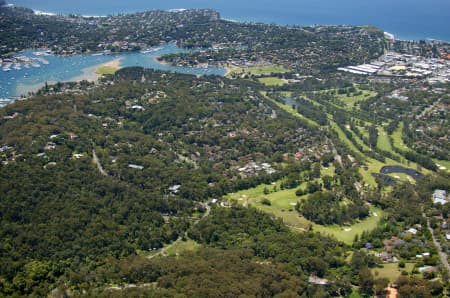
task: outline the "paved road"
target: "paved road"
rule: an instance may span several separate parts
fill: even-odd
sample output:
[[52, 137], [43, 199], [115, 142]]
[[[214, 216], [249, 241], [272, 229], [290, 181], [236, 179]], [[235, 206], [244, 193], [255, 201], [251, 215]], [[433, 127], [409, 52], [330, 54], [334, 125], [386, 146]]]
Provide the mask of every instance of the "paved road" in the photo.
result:
[[[450, 272], [450, 266], [448, 262], [447, 255], [445, 252], [444, 253], [440, 244], [437, 240], [434, 234], [434, 230], [432, 229], [428, 218], [427, 219], [427, 226], [429, 230], [431, 233], [433, 242], [437, 249], [440, 257], [441, 263], [446, 269], [449, 274]], [[427, 215], [423, 214], [424, 217], [427, 217], [425, 216]]]
[[[149, 259], [151, 259], [157, 256], [162, 256], [166, 255], [166, 252], [181, 241], [182, 241], [183, 237], [187, 237], [187, 231], [186, 231], [183, 236], [177, 237], [179, 238], [167, 246], [164, 247], [160, 249], [157, 253], [147, 257]], [[200, 219], [195, 222], [194, 223], [192, 226], [196, 226], [200, 221], [209, 216], [211, 211], [211, 207], [209, 205], [210, 202], [206, 202], [208, 203], [202, 203], [202, 205], [205, 209], [206, 207], [206, 211]]]

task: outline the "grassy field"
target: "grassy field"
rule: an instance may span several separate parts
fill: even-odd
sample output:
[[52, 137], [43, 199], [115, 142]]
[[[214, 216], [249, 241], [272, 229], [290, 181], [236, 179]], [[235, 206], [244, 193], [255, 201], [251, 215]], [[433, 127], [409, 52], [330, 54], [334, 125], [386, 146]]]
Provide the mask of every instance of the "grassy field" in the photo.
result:
[[111, 75], [115, 73], [118, 69], [116, 67], [108, 66], [102, 66], [98, 68], [97, 67], [96, 73], [100, 75]]
[[[235, 200], [244, 206], [250, 205], [267, 213], [283, 219], [284, 223], [293, 230], [302, 231], [312, 226], [313, 230], [320, 232], [324, 234], [336, 237], [338, 240], [348, 244], [352, 243], [356, 234], [360, 235], [364, 231], [368, 231], [374, 229], [383, 215], [382, 210], [371, 206], [370, 211], [371, 216], [362, 221], [350, 226], [340, 227], [342, 226], [325, 226], [314, 224], [303, 217], [294, 209], [297, 202], [308, 196], [297, 197], [295, 194], [296, 189], [280, 190], [276, 192], [272, 192], [275, 185], [279, 190], [280, 181], [272, 185], [261, 185], [254, 188], [230, 194], [224, 197], [226, 200]], [[266, 205], [262, 203], [262, 199], [268, 199], [272, 205]], [[270, 192], [269, 194], [263, 194], [266, 187]], [[326, 171], [335, 171], [330, 166]], [[307, 183], [303, 183], [299, 188], [304, 188]]]
[[389, 137], [389, 136], [385, 130], [381, 127], [378, 127], [378, 136], [377, 147], [381, 150], [389, 152], [394, 155], [402, 159], [405, 159], [393, 150]]
[[384, 129], [380, 127], [378, 127], [378, 138], [377, 147], [382, 150], [390, 152], [395, 154], [395, 153], [392, 148], [391, 143], [390, 143], [388, 134], [384, 131]]
[[258, 78], [258, 81], [263, 84], [267, 86], [281, 86], [287, 83], [283, 80], [276, 77], [266, 77], [264, 78]]
[[249, 73], [253, 75], [269, 75], [275, 73], [285, 73], [290, 71], [290, 70], [282, 66], [273, 65], [271, 66], [256, 67], [244, 68], [235, 68], [230, 71], [233, 73], [238, 73], [236, 74], [245, 73]]
[[350, 150], [358, 154], [363, 155], [356, 147], [351, 140], [349, 140], [342, 129], [333, 121], [329, 119], [331, 124], [331, 128], [337, 132], [340, 139], [341, 140], [348, 146]]
[[370, 209], [370, 216], [363, 220], [357, 223], [350, 226], [324, 226], [313, 224], [313, 229], [325, 235], [329, 235], [333, 236], [337, 239], [347, 244], [352, 244], [354, 239], [356, 235], [361, 235], [363, 231], [370, 231], [374, 229], [378, 224], [384, 214], [381, 209], [371, 206]]
[[369, 151], [370, 149], [359, 136], [354, 133], [351, 129], [348, 129], [348, 130], [353, 136], [354, 141], [365, 150]]
[[276, 93], [286, 97], [291, 98], [292, 96], [292, 92], [288, 91], [280, 91]]
[[407, 263], [405, 264], [405, 268], [399, 268], [397, 263], [390, 263], [389, 264], [385, 264], [384, 263], [383, 268], [376, 268], [372, 269], [372, 273], [374, 274], [376, 278], [386, 278], [390, 280], [390, 282], [395, 282], [400, 275], [401, 275], [401, 271], [405, 271], [409, 273], [411, 273], [414, 267], [414, 263]]
[[347, 96], [347, 94], [338, 95], [338, 99], [342, 102], [348, 107], [346, 108], [351, 108], [355, 107], [356, 103], [366, 100], [374, 96], [376, 96], [376, 92], [366, 90], [362, 90], [358, 89], [357, 90], [362, 92], [362, 94], [360, 95], [353, 95]]
[[193, 240], [190, 240], [190, 239], [186, 241], [180, 241], [178, 242], [173, 246], [168, 249], [167, 248], [166, 254], [171, 255], [178, 255], [184, 252], [197, 250], [200, 246], [200, 244], [199, 244]]
[[[350, 150], [364, 158], [366, 162], [365, 166], [361, 167], [359, 171], [363, 178], [363, 181], [368, 185], [372, 187], [376, 187], [376, 183], [375, 179], [372, 175], [372, 173], [379, 173], [382, 167], [389, 165], [400, 165], [404, 162], [400, 163], [388, 158], [387, 157], [385, 163], [376, 160], [368, 157], [360, 151], [350, 139], [348, 139], [343, 130], [329, 116], [330, 126], [338, 135], [341, 140], [348, 146]], [[390, 142], [389, 137], [383, 128], [379, 128], [378, 148], [392, 153], [398, 156], [394, 151]], [[300, 114], [289, 106], [268, 98], [270, 100], [282, 109], [297, 117], [299, 117], [307, 121], [311, 125], [317, 127], [320, 125], [312, 120]], [[393, 135], [394, 143], [405, 148], [401, 138], [402, 129], [404, 128], [402, 123]], [[369, 149], [357, 135], [353, 133], [354, 140], [366, 150]], [[405, 181], [414, 182], [410, 176], [399, 174], [394, 176], [398, 176], [400, 181]], [[403, 165], [415, 169], [417, 168], [417, 164], [413, 163], [403, 164]], [[450, 169], [450, 162], [443, 161], [441, 165], [445, 166], [448, 169]], [[425, 169], [420, 170], [425, 174], [430, 173]], [[362, 130], [367, 133], [366, 129]]]
[[322, 167], [321, 171], [321, 175], [322, 177], [326, 175], [330, 176], [334, 176], [335, 172], [335, 166], [333, 164], [329, 164], [331, 165], [327, 168]]
[[391, 173], [393, 174], [388, 174], [388, 176], [392, 177], [401, 181], [408, 181], [412, 184], [415, 184], [416, 182], [413, 178], [406, 174], [402, 173]]
[[440, 170], [447, 170], [445, 171], [450, 172], [450, 161], [441, 160], [435, 159], [432, 160], [436, 163], [437, 166], [438, 164], [438, 167], [445, 167]]
[[361, 126], [357, 126], [358, 129], [364, 137], [369, 138], [369, 133], [367, 129], [365, 127]]
[[404, 143], [402, 139], [402, 133], [404, 125], [402, 121], [392, 135], [393, 141], [393, 146], [404, 151], [411, 151]]

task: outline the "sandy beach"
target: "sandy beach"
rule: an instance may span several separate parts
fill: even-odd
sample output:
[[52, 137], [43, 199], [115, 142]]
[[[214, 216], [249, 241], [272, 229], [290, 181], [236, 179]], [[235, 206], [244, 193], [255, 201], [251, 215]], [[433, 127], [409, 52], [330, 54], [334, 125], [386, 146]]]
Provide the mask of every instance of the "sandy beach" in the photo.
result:
[[[90, 67], [82, 69], [82, 74], [63, 81], [68, 82], [78, 82], [84, 80], [91, 81], [96, 81], [102, 76], [97, 71], [102, 68], [107, 68], [112, 70], [116, 70], [120, 69], [121, 58], [117, 58], [108, 62]], [[20, 93], [25, 94], [31, 92], [35, 92], [42, 88], [45, 83], [31, 84], [30, 85], [24, 84], [18, 84], [16, 88]], [[50, 85], [55, 84], [58, 82], [56, 81], [50, 80], [46, 82]]]
[[116, 70], [120, 69], [121, 58], [117, 58], [117, 59], [112, 60], [106, 63], [98, 65], [97, 68], [106, 67], [116, 69]]
[[109, 68], [115, 70], [121, 69], [120, 68], [120, 64], [121, 58], [117, 58], [115, 59], [105, 63], [86, 68], [82, 70], [82, 74], [69, 80], [70, 81], [80, 81], [84, 80], [91, 81], [97, 81], [101, 76], [101, 74], [99, 74], [98, 70], [102, 68]]

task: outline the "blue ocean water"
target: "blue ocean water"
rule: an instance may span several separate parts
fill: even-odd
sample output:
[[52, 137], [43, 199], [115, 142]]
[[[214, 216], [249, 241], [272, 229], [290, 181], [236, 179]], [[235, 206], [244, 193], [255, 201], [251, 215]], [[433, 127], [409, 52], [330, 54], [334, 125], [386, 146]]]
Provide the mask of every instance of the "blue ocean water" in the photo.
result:
[[231, 0], [130, 0], [82, 0], [72, 1], [50, 0], [7, 0], [7, 2], [39, 10], [57, 13], [71, 13], [87, 15], [105, 15], [157, 9], [192, 8], [213, 8], [219, 11], [223, 18], [245, 21], [252, 21], [294, 25], [333, 24], [364, 25], [374, 25], [397, 36], [402, 39], [437, 39], [450, 41], [450, 0], [310, 0], [263, 0], [253, 1]]

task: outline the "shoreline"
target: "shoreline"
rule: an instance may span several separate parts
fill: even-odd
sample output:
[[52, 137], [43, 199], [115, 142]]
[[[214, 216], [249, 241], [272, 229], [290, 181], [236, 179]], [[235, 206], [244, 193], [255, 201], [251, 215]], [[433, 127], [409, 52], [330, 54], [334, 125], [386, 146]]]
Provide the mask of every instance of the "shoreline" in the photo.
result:
[[115, 70], [116, 71], [120, 69], [121, 58], [116, 58], [112, 60], [105, 63], [99, 64], [89, 67], [82, 69], [82, 74], [72, 78], [66, 81], [74, 81], [79, 82], [84, 80], [91, 81], [97, 81], [103, 76], [100, 72], [99, 74], [99, 69], [104, 68], [110, 68]]
[[[62, 81], [60, 82], [79, 82], [85, 80], [91, 82], [95, 82], [99, 80], [103, 75], [98, 73], [99, 68], [106, 67], [117, 70], [121, 69], [120, 68], [121, 58], [114, 58], [113, 60], [103, 63], [88, 67], [81, 70], [82, 74]], [[40, 83], [32, 84], [29, 85], [25, 84], [18, 84], [15, 91], [20, 90], [20, 92], [16, 92], [27, 96], [28, 93], [32, 92], [36, 92], [42, 88], [45, 84], [45, 81]], [[46, 82], [49, 85], [53, 85], [59, 82], [51, 80]]]
[[[218, 11], [221, 15], [221, 19], [226, 21], [240, 23], [267, 23], [265, 24], [273, 23], [282, 26], [298, 26], [302, 27], [319, 26], [338, 26], [342, 25], [359, 26], [364, 26], [364, 25], [352, 22], [347, 23], [343, 22], [329, 23], [325, 22], [309, 23], [300, 23], [273, 21], [266, 19], [259, 19], [252, 17], [243, 17], [231, 16], [217, 7], [212, 9]], [[138, 12], [152, 11], [158, 9], [150, 9], [146, 8], [113, 12], [106, 15], [97, 13], [93, 11], [88, 13], [84, 13], [68, 12], [67, 10], [54, 12], [48, 10], [44, 8], [38, 8], [28, 7], [37, 15], [50, 16], [54, 16], [58, 15], [67, 16], [71, 14], [74, 14], [84, 18], [104, 18], [110, 16], [108, 15], [115, 16], [122, 14], [130, 14]], [[392, 32], [398, 40], [407, 41], [414, 41], [418, 42], [422, 40], [436, 41], [450, 43], [450, 36], [437, 36], [440, 34], [433, 33], [429, 33], [424, 36], [418, 36], [417, 33], [411, 32], [404, 32], [402, 33], [392, 29], [388, 26], [379, 24], [374, 26], [383, 31]], [[198, 7], [192, 7], [190, 8], [167, 8], [161, 10], [168, 11], [173, 11], [174, 12], [192, 9], [198, 9]], [[5, 6], [13, 6], [20, 7], [20, 5], [14, 4], [12, 3]]]

